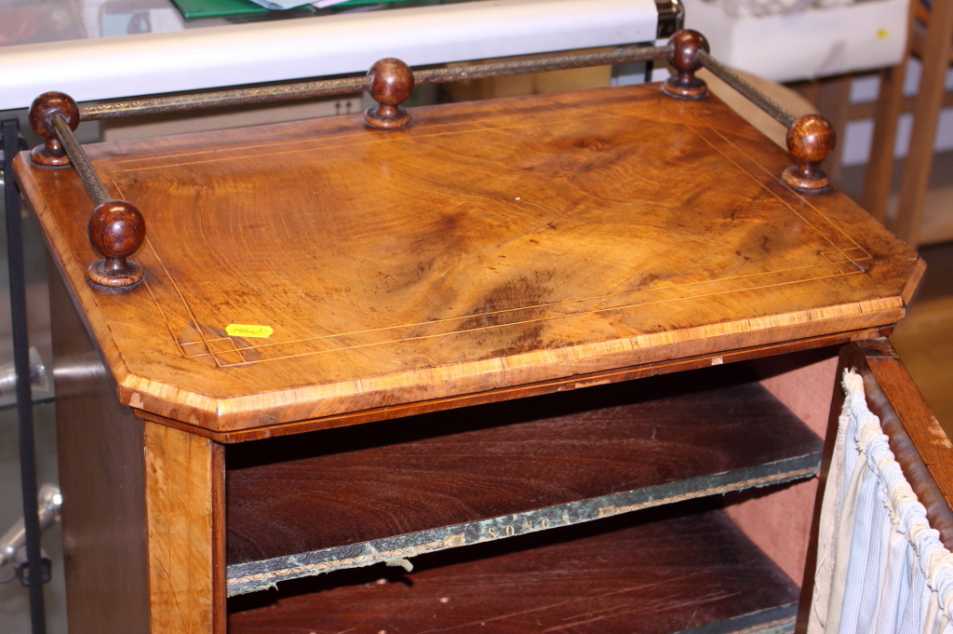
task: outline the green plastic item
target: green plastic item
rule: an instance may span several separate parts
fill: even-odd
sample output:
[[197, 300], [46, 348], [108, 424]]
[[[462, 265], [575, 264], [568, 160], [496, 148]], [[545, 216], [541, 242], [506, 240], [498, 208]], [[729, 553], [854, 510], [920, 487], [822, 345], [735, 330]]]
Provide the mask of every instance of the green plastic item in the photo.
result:
[[182, 14], [185, 19], [192, 19], [255, 14], [269, 13], [269, 10], [249, 0], [172, 0]]
[[[186, 20], [195, 19], [273, 13], [281, 13], [261, 6], [250, 0], [172, 0]], [[331, 10], [338, 10], [356, 6], [380, 4], [381, 5], [407, 3], [419, 5], [441, 4], [442, 0], [349, 0], [332, 6]], [[304, 1], [301, 6], [306, 7], [310, 2]]]
[[352, 5], [350, 6], [360, 5], [394, 3], [415, 1], [413, 0], [347, 0], [346, 2], [342, 2], [341, 5], [333, 5], [336, 6], [342, 6]]

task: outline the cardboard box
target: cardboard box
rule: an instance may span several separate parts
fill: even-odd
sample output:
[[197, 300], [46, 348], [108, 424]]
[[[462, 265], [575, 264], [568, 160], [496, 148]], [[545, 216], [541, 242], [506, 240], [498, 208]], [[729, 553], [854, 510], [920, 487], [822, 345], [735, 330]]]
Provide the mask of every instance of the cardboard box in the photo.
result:
[[778, 82], [786, 82], [892, 66], [900, 62], [906, 37], [908, 0], [868, 0], [837, 7], [816, 9], [795, 13], [757, 17], [733, 17], [725, 12], [721, 3], [702, 0], [684, 0], [686, 11], [686, 26], [704, 33], [709, 40], [712, 54], [721, 61], [735, 68]]

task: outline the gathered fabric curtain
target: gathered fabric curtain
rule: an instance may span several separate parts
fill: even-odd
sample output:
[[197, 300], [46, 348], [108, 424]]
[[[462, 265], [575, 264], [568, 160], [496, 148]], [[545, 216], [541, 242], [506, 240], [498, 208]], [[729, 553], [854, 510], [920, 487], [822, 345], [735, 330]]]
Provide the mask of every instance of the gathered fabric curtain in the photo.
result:
[[824, 493], [819, 528], [818, 554], [813, 601], [807, 634], [953, 634], [953, 556], [941, 543], [938, 532], [930, 527], [925, 510], [908, 483], [890, 449], [879, 420], [867, 407], [862, 377], [852, 371], [846, 371], [842, 380], [846, 398], [840, 417], [833, 457]]

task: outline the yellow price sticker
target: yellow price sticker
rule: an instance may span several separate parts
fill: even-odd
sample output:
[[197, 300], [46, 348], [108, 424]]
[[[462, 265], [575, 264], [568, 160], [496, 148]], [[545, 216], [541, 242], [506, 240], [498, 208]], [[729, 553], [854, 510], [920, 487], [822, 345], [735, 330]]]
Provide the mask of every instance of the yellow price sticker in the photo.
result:
[[226, 332], [229, 336], [240, 337], [267, 338], [275, 332], [271, 326], [256, 325], [231, 324], [226, 327]]

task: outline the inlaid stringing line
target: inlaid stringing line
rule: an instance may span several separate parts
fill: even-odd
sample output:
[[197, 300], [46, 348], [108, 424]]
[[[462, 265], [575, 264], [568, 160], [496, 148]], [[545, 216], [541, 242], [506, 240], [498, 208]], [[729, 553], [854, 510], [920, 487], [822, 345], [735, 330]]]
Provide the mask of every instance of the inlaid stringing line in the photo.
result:
[[[639, 291], [602, 295], [585, 298], [538, 304], [482, 313], [477, 315], [446, 317], [429, 321], [344, 332], [281, 342], [264, 342], [260, 344], [249, 346], [249, 349], [258, 349], [282, 345], [288, 345], [304, 343], [339, 337], [352, 336], [370, 333], [463, 321], [477, 316], [486, 317], [521, 311], [555, 307], [567, 307], [575, 304], [624, 297], [638, 293], [643, 295], [651, 293], [652, 289]], [[683, 301], [720, 294], [758, 290], [769, 288], [783, 284], [813, 281], [846, 275], [844, 272], [837, 275], [827, 275], [801, 278], [790, 282], [773, 283], [740, 289], [736, 288], [664, 300], [650, 300], [627, 304], [621, 304], [579, 313], [588, 314], [608, 310], [630, 308], [634, 306], [647, 306], [678, 301]], [[718, 284], [761, 276], [830, 267], [839, 263], [830, 261], [822, 265], [810, 265], [770, 272], [766, 272], [738, 276], [716, 280], [708, 280], [682, 284], [670, 288], [677, 289], [707, 284]], [[208, 342], [225, 340], [225, 337], [207, 338], [203, 334], [203, 339]], [[537, 320], [511, 322], [500, 326], [522, 323], [530, 323]], [[853, 261], [846, 258], [840, 261], [846, 263]], [[561, 314], [555, 318], [567, 316]]]
[[[810, 221], [801, 214], [786, 200], [745, 169], [709, 140], [697, 132], [697, 126], [709, 130], [768, 175], [780, 184], [780, 177], [767, 169], [747, 154], [731, 140], [719, 131], [707, 124], [696, 115], [691, 114], [703, 123], [693, 125], [686, 121], [686, 126], [693, 130], [701, 138], [720, 154], [735, 165], [738, 169], [761, 185], [767, 191], [807, 224], [823, 239], [829, 242], [834, 250], [842, 252], [845, 250], [836, 245], [826, 236]], [[787, 193], [796, 197], [809, 207], [833, 229], [856, 248], [865, 254], [864, 260], [870, 258], [870, 254], [856, 242], [856, 240], [826, 216], [803, 195], [799, 194], [782, 184]]]
[[[697, 132], [696, 126], [686, 122], [686, 126], [693, 131], [728, 161], [735, 165], [740, 171], [760, 185], [766, 191], [780, 202], [817, 234], [819, 238], [829, 243], [833, 251], [840, 253], [846, 259], [843, 248], [839, 247], [827, 236], [821, 233], [818, 227], [790, 205], [790, 203], [752, 174], [740, 166], [735, 159], [728, 155], [703, 135]], [[854, 240], [845, 234], [835, 225], [828, 220], [830, 224], [840, 232], [844, 238], [854, 244], [854, 248], [860, 248]], [[716, 130], [708, 126], [699, 125], [705, 130], [709, 130], [730, 144], [728, 140]], [[757, 164], [754, 160], [732, 144], [741, 154], [751, 162]], [[777, 176], [765, 169], [771, 177], [778, 180]], [[794, 195], [793, 191], [782, 185], [790, 193]], [[823, 219], [825, 217], [818, 212]], [[812, 206], [815, 211], [818, 210]]]
[[[283, 355], [250, 361], [244, 364], [224, 364], [229, 367], [233, 367], [237, 365], [252, 365], [256, 363], [270, 362], [321, 354], [331, 353], [403, 342], [431, 339], [462, 334], [467, 332], [486, 331], [494, 329], [532, 323], [536, 323], [569, 318], [577, 316], [558, 315], [558, 316], [521, 321], [466, 330], [396, 339], [380, 342], [358, 344], [325, 350], [310, 351], [300, 353]], [[863, 274], [861, 270], [854, 272], [842, 273], [803, 280], [775, 284], [760, 288], [779, 287], [794, 284], [799, 284], [807, 282]], [[615, 310], [620, 310], [646, 304], [636, 304], [627, 306], [606, 308], [590, 311], [586, 311], [580, 314], [592, 315]], [[713, 293], [698, 297], [708, 297], [733, 293], [739, 291], [732, 290]], [[663, 300], [652, 304], [661, 304], [684, 300], [681, 299]], [[293, 341], [278, 345], [297, 345], [303, 341]], [[622, 337], [621, 340], [628, 340], [640, 335], [634, 335], [630, 337]], [[742, 321], [753, 321], [751, 317]], [[656, 333], [643, 333], [650, 336]], [[761, 289], [745, 289], [754, 291]], [[302, 340], [306, 342], [312, 340]]]
[[172, 321], [166, 316], [165, 311], [152, 289], [148, 279], [145, 279], [142, 284], [147, 290], [160, 315], [165, 323], [166, 327], [179, 349], [182, 356], [186, 358], [194, 356], [202, 356], [200, 355], [189, 355], [186, 351], [183, 344], [178, 341], [178, 338], [173, 330]]
[[[321, 151], [345, 147], [353, 147], [378, 142], [373, 138], [366, 141], [328, 145], [317, 139], [310, 141], [313, 145], [296, 149], [267, 152], [258, 152], [258, 148], [264, 148], [288, 145], [303, 145], [301, 139], [279, 143], [265, 143], [235, 147], [228, 147], [229, 151], [247, 151], [254, 154], [255, 158], [313, 151]], [[577, 118], [569, 117], [564, 119], [552, 120], [507, 126], [484, 126], [480, 132], [516, 130], [523, 130], [575, 122]], [[110, 159], [111, 164], [118, 165], [140, 161], [157, 162], [162, 160], [213, 153], [218, 150], [202, 150], [202, 151], [155, 155], [147, 158]], [[424, 139], [473, 133], [473, 129], [445, 130], [427, 133], [419, 132], [419, 126], [408, 140]], [[577, 110], [584, 109], [581, 105], [564, 103], [541, 96], [537, 96], [541, 100], [568, 111], [572, 114]], [[167, 167], [168, 162], [161, 165], [151, 165], [140, 167], [128, 167], [115, 170], [121, 173]], [[360, 132], [333, 135], [324, 139], [340, 139], [357, 138], [363, 135], [363, 123]], [[221, 158], [210, 158], [205, 160], [200, 160], [173, 164], [177, 166], [190, 165], [221, 161]], [[650, 119], [643, 116], [631, 115], [623, 118], [658, 123], [658, 119]], [[606, 119], [621, 118], [616, 114], [608, 113], [589, 118], [594, 119]], [[433, 125], [452, 126], [456, 128], [463, 128], [466, 123], [433, 123]], [[250, 157], [234, 157], [223, 160], [246, 160]], [[355, 115], [355, 121], [360, 119], [360, 115]]]
[[[144, 240], [144, 244], [153, 254], [157, 262], [158, 262], [179, 298], [182, 305], [195, 325], [199, 335], [207, 350], [211, 353], [212, 349], [209, 344], [204, 332], [200, 329], [200, 323], [182, 293], [179, 287], [160, 256], [157, 252], [152, 242], [147, 234]], [[107, 170], [108, 176], [113, 186], [118, 191], [121, 198], [124, 198], [124, 194], [113, 176], [114, 170]], [[170, 320], [166, 316], [165, 312], [160, 308], [160, 315], [166, 323], [171, 333], [172, 331], [172, 325]], [[173, 334], [172, 339], [184, 356], [184, 350], [181, 344], [179, 344], [177, 336]], [[153, 294], [150, 289], [150, 295], [157, 306], [161, 306]], [[218, 367], [223, 367], [213, 353], [212, 357]]]
[[[622, 310], [637, 306], [649, 306], [679, 301], [683, 301], [723, 294], [760, 290], [786, 284], [808, 282], [854, 274], [862, 272], [854, 269], [846, 273], [836, 266], [839, 262], [831, 262], [827, 264], [802, 267], [780, 271], [785, 272], [807, 269], [827, 269], [832, 267], [839, 272], [835, 275], [823, 275], [741, 289], [736, 288], [684, 297], [661, 300], [650, 300], [627, 304], [620, 304], [581, 312], [576, 314], [594, 314], [616, 309]], [[277, 346], [290, 345], [319, 341], [332, 338], [412, 328], [421, 326], [441, 324], [469, 319], [474, 316], [444, 318], [437, 320], [340, 333], [287, 341], [266, 342], [256, 345], [250, 345], [245, 349], [256, 350]], [[635, 293], [622, 293], [614, 295], [602, 296], [586, 299], [535, 305], [485, 313], [480, 313], [481, 317], [554, 306], [564, 306], [599, 299], [619, 297]], [[542, 317], [530, 320], [519, 320], [492, 326], [499, 327], [556, 319], [568, 318], [564, 313], [550, 317]], [[733, 280], [765, 274], [754, 275], [681, 285], [675, 288]], [[208, 338], [203, 336], [205, 341], [209, 343], [223, 341], [231, 338], [225, 337]], [[405, 338], [396, 338], [383, 343], [410, 340]], [[186, 354], [187, 358], [204, 354]], [[442, 333], [432, 336], [450, 335], [455, 333]], [[483, 330], [490, 327], [483, 327], [467, 331]], [[176, 342], [184, 345], [198, 342]], [[636, 291], [644, 295], [649, 291]], [[841, 263], [850, 263], [849, 259]]]
[[[145, 241], [156, 260], [162, 268], [169, 280], [175, 292], [179, 297], [181, 303], [195, 326], [194, 330], [197, 332], [206, 348], [218, 367], [223, 367], [216, 355], [212, 353], [212, 349], [199, 321], [193, 312], [191, 307], [183, 295], [177, 283], [171, 275], [162, 259], [156, 251], [152, 243], [147, 237]], [[179, 344], [177, 336], [173, 335], [173, 339], [181, 350], [182, 346]], [[205, 356], [203, 355], [190, 355], [193, 356]], [[158, 306], [158, 300], [154, 299]], [[164, 319], [166, 314], [162, 313]]]
[[[215, 157], [207, 159], [184, 162], [176, 162], [129, 168], [116, 171], [122, 173], [168, 168], [169, 166], [184, 167], [209, 163], [257, 160], [265, 157], [290, 155], [308, 152], [324, 151], [345, 148], [365, 146], [377, 143], [376, 139], [351, 143], [343, 143], [332, 145], [316, 145], [312, 147], [302, 147], [295, 149], [286, 149], [281, 151], [263, 152], [255, 154], [253, 158], [249, 156], [236, 156], [227, 158]], [[513, 129], [520, 129], [525, 130], [532, 127], [545, 127], [576, 121], [572, 118], [558, 121], [548, 121], [544, 124], [536, 124], [516, 126], [490, 127], [482, 129], [481, 133], [495, 132]], [[473, 133], [472, 129], [457, 131], [434, 132], [429, 134], [418, 134], [408, 138], [407, 143], [418, 140]], [[274, 147], [272, 144], [237, 149], [254, 151], [256, 147]], [[179, 155], [168, 155], [160, 158], [174, 159]], [[614, 118], [611, 114], [597, 118]], [[160, 157], [146, 159], [154, 162]], [[349, 138], [343, 135], [335, 138]]]

